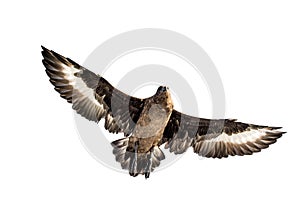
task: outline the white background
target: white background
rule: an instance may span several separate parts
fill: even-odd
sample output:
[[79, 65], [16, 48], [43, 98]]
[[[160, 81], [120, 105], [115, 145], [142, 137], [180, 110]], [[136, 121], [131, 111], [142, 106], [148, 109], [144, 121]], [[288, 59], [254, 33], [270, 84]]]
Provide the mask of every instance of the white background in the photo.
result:
[[[271, 198], [299, 199], [299, 140], [299, 93], [300, 11], [299, 1], [180, 1], [129, 1], [86, 2], [82, 3], [55, 1], [11, 1], [0, 5], [1, 98], [0, 175], [0, 199], [102, 199], [106, 198], [123, 199], [156, 199], [160, 198], [169, 199], [256, 199]], [[221, 160], [211, 159], [200, 159], [190, 151], [172, 166], [151, 175], [150, 179], [146, 180], [142, 176], [133, 178], [124, 173], [119, 173], [103, 166], [91, 157], [83, 147], [77, 135], [72, 111], [70, 106], [60, 98], [49, 83], [41, 62], [41, 44], [73, 59], [79, 63], [83, 63], [89, 53], [105, 40], [120, 33], [134, 29], [151, 27], [169, 29], [184, 34], [198, 43], [209, 55], [217, 67], [223, 82], [226, 96], [226, 117], [235, 118], [247, 122], [284, 127], [287, 132], [276, 144], [258, 154], [252, 156], [236, 157]], [[110, 81], [114, 77], [105, 77]]]

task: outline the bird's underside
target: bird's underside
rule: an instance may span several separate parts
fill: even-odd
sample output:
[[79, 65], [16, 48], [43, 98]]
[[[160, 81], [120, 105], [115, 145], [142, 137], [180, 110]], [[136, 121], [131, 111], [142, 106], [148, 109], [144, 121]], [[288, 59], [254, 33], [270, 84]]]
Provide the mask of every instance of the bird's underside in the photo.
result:
[[54, 52], [42, 47], [43, 63], [46, 68], [46, 72], [55, 88], [62, 98], [66, 99], [77, 113], [89, 120], [98, 123], [103, 117], [105, 120], [105, 129], [112, 133], [116, 133], [123, 132], [125, 137], [116, 141], [112, 142], [113, 152], [117, 161], [121, 163], [122, 168], [128, 170], [131, 176], [136, 176], [142, 173], [147, 178], [154, 169], [160, 165], [160, 161], [166, 158], [159, 147], [162, 145], [171, 152], [178, 154], [186, 152], [189, 147], [193, 148], [194, 152], [201, 156], [215, 158], [220, 158], [238, 155], [250, 155], [263, 149], [274, 143], [285, 132], [279, 131], [280, 127], [271, 127], [244, 123], [229, 119], [222, 119], [214, 120], [199, 118], [187, 115], [177, 111], [173, 107], [171, 96], [167, 87], [159, 87], [156, 94], [148, 98], [142, 99], [130, 96], [113, 87], [110, 83], [100, 76], [79, 65], [70, 59], [62, 56]]

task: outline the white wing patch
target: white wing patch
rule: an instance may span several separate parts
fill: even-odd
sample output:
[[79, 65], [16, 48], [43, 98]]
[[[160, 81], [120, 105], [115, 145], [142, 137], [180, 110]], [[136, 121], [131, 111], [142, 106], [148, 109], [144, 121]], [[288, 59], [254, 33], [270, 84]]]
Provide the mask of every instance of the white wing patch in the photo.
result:
[[228, 157], [228, 155], [249, 155], [254, 152], [258, 152], [262, 149], [267, 148], [271, 144], [275, 143], [278, 138], [284, 133], [278, 130], [268, 127], [264, 128], [256, 129], [249, 128], [245, 131], [238, 133], [233, 133], [229, 135], [224, 132], [215, 137], [210, 136], [203, 136], [197, 137], [195, 142], [193, 146], [195, 152], [202, 156], [211, 157], [217, 157], [219, 158], [224, 157]]
[[[238, 133], [230, 135], [227, 134], [223, 132], [222, 134], [215, 138], [212, 138], [208, 140], [206, 140], [206, 142], [210, 142], [212, 143], [222, 141], [228, 143], [237, 144], [241, 144], [249, 142], [253, 142], [262, 137], [263, 136], [265, 136], [267, 131], [271, 131], [269, 130], [264, 129], [254, 130], [252, 128], [252, 130], [241, 132], [243, 133]], [[206, 136], [201, 136], [204, 137]]]
[[[131, 119], [135, 117], [143, 106], [143, 101], [140, 99], [131, 97], [117, 90], [112, 86], [103, 78], [97, 75], [91, 71], [79, 65], [70, 59], [62, 56], [54, 52], [42, 47], [43, 63], [46, 68], [46, 72], [50, 79], [50, 82], [55, 86], [55, 90], [60, 93], [60, 96], [68, 101], [68, 102], [73, 104], [72, 107], [76, 112], [87, 119], [98, 123], [103, 118], [105, 118], [105, 128], [110, 132], [114, 133], [123, 132], [127, 135], [133, 129], [135, 122], [131, 123]], [[112, 100], [111, 99], [114, 90], [118, 95], [114, 102], [117, 111], [113, 113], [107, 102]], [[128, 107], [124, 99], [132, 100], [134, 105], [127, 115]]]
[[[44, 49], [43, 54], [44, 58], [43, 62], [46, 68], [46, 72], [50, 78], [51, 83], [55, 86], [55, 90], [59, 92], [61, 96], [69, 102], [73, 104], [73, 109], [78, 113], [88, 119], [97, 122], [107, 113], [101, 101], [105, 97], [99, 97], [96, 99], [97, 94], [95, 92], [94, 88], [89, 88], [84, 81], [80, 76], [80, 74], [84, 73], [84, 68], [71, 61], [66, 58], [48, 50]], [[92, 75], [100, 79], [96, 74]]]
[[[73, 85], [74, 90], [78, 90], [77, 91], [88, 99], [94, 104], [100, 108], [103, 109], [103, 104], [100, 104], [95, 98], [95, 91], [87, 86], [85, 82], [80, 78], [75, 77], [73, 72], [73, 76], [69, 75], [68, 75], [64, 78], [69, 78], [70, 76], [73, 80], [73, 82], [69, 82]], [[105, 97], [101, 97], [102, 99]]]
[[61, 63], [61, 67], [64, 69], [60, 72], [63, 72], [64, 74], [64, 79], [69, 81], [69, 84], [72, 85], [74, 90], [75, 90], [87, 98], [91, 101], [96, 105], [103, 108], [103, 105], [98, 102], [95, 98], [94, 90], [88, 87], [84, 81], [80, 78], [76, 77], [74, 74], [83, 72], [79, 69], [76, 69], [73, 65], [69, 66], [66, 65]]
[[73, 65], [69, 66], [65, 65], [66, 64], [61, 63], [62, 70], [60, 71], [63, 72], [65, 74], [64, 77], [67, 81], [68, 80], [71, 85], [75, 86], [76, 84], [75, 85], [75, 80], [78, 79], [78, 78], [73, 75], [76, 73], [78, 73], [82, 70], [74, 68], [74, 66]]

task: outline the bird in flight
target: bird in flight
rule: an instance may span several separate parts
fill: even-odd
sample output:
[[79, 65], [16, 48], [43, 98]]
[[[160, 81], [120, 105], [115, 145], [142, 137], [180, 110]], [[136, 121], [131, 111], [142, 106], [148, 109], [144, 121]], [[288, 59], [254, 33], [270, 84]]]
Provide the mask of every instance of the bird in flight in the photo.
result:
[[165, 156], [160, 147], [162, 145], [171, 152], [178, 154], [186, 152], [189, 147], [193, 148], [194, 152], [200, 156], [211, 158], [221, 158], [238, 155], [240, 156], [252, 154], [266, 148], [271, 144], [275, 143], [277, 139], [281, 137], [284, 132], [280, 131], [281, 127], [274, 127], [250, 124], [239, 122], [233, 119], [205, 119], [187, 115], [175, 110], [173, 104], [169, 88], [164, 86], [159, 87], [154, 95], [150, 97], [142, 99], [130, 96], [113, 87], [106, 79], [81, 66], [70, 59], [61, 55], [42, 46], [43, 65], [45, 66], [47, 74], [56, 91], [68, 102], [72, 104], [72, 108], [85, 119], [98, 123], [103, 117], [105, 120], [104, 126], [107, 131], [113, 133], [124, 133], [124, 138], [111, 142], [116, 161], [120, 163], [122, 168], [128, 170], [130, 175], [135, 177], [140, 174], [148, 178], [151, 172], [160, 165]]

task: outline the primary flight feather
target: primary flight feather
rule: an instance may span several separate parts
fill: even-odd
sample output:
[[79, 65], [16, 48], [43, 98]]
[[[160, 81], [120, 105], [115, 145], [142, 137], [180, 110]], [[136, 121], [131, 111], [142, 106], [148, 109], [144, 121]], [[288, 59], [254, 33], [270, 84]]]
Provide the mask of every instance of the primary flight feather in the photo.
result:
[[164, 86], [160, 86], [155, 94], [148, 98], [142, 99], [130, 96], [113, 87], [106, 79], [79, 65], [70, 59], [60, 55], [42, 46], [43, 63], [46, 68], [46, 72], [56, 91], [65, 99], [72, 104], [72, 108], [79, 114], [89, 120], [98, 123], [103, 117], [105, 120], [105, 129], [112, 133], [116, 133], [123, 132], [125, 137], [116, 141], [112, 142], [114, 155], [123, 168], [128, 170], [131, 176], [136, 176], [141, 174], [148, 178], [150, 174], [160, 163], [165, 157], [163, 153], [159, 147], [164, 144], [170, 151], [179, 154], [183, 153], [190, 147], [200, 156], [216, 158], [220, 158], [238, 155], [250, 155], [255, 152], [258, 152], [274, 143], [285, 132], [279, 131], [280, 127], [273, 127], [250, 124], [240, 122], [230, 119], [222, 119], [214, 120], [195, 117], [187, 115], [175, 110], [173, 104], [170, 92], [168, 88]]

